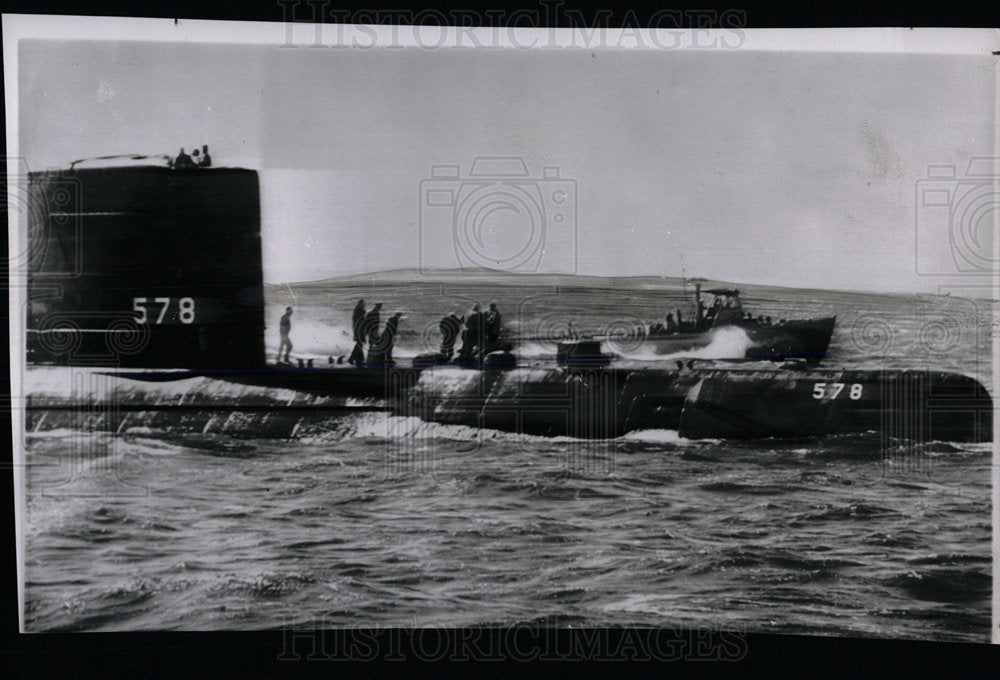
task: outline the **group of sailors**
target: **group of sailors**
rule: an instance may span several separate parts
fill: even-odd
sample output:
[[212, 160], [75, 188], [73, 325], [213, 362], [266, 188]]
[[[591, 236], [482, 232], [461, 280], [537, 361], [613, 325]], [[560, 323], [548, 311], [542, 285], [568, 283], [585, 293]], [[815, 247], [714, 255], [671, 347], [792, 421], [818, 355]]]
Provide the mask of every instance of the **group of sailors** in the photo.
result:
[[721, 323], [729, 323], [746, 326], [753, 325], [760, 327], [780, 326], [785, 324], [786, 320], [782, 319], [776, 323], [772, 321], [772, 317], [760, 315], [755, 318], [753, 314], [748, 312], [743, 312], [736, 296], [728, 296], [725, 300], [717, 296], [712, 306], [706, 306], [699, 298], [697, 302], [696, 319], [685, 328], [680, 309], [666, 314], [663, 324], [654, 324], [653, 330], [661, 330], [667, 334], [693, 331], [698, 332], [710, 329], [717, 320]]
[[786, 324], [786, 319], [781, 319], [775, 324], [770, 316], [759, 316], [755, 319], [751, 313], [746, 313], [744, 319], [746, 323], [756, 322], [757, 325], [763, 327], [769, 327], [775, 325], [780, 326]]
[[211, 167], [212, 162], [207, 145], [203, 145], [200, 152], [196, 147], [189, 156], [182, 147], [176, 158], [171, 159], [170, 166], [175, 169], [198, 168], [206, 168]]
[[[383, 329], [379, 332], [381, 303], [376, 303], [370, 311], [365, 311], [364, 300], [359, 300], [353, 311], [353, 336], [355, 344], [349, 362], [354, 365], [390, 365], [395, 363], [392, 357], [392, 351], [398, 331], [399, 322], [403, 317], [402, 313], [398, 312], [388, 319]], [[290, 339], [292, 307], [287, 307], [285, 313], [280, 320], [279, 326], [280, 340], [277, 358], [278, 363], [290, 364], [290, 353], [293, 347]], [[367, 359], [363, 348], [368, 345]]]
[[[456, 344], [461, 340], [461, 345], [458, 352], [458, 360], [463, 363], [479, 360], [498, 344], [502, 329], [502, 316], [495, 303], [491, 303], [487, 312], [483, 311], [480, 305], [476, 304], [467, 316], [460, 316], [454, 311], [443, 317], [438, 324], [441, 337], [440, 353], [445, 361], [450, 361], [455, 355]], [[371, 365], [391, 365], [395, 363], [392, 354], [398, 332], [398, 324], [403, 315], [399, 311], [388, 319], [383, 330], [379, 332], [381, 303], [377, 303], [367, 312], [362, 298], [355, 306], [352, 315], [352, 323], [354, 346], [348, 362], [354, 366]], [[366, 343], [369, 349], [365, 354]]]
[[[386, 322], [380, 332], [382, 303], [375, 303], [371, 310], [366, 310], [364, 299], [360, 299], [354, 308], [352, 315], [352, 326], [354, 347], [347, 362], [355, 366], [370, 365], [391, 365], [395, 363], [392, 354], [399, 328], [399, 323], [403, 316], [402, 312], [395, 312]], [[364, 346], [368, 346], [367, 356]]]
[[[495, 303], [490, 303], [488, 311], [483, 311], [480, 305], [476, 304], [467, 316], [459, 316], [454, 310], [439, 321], [441, 337], [440, 353], [446, 363], [451, 360], [455, 355], [456, 346], [459, 342], [458, 361], [464, 363], [479, 361], [488, 353], [500, 348], [500, 339], [502, 331], [502, 316]], [[347, 362], [355, 366], [382, 366], [395, 364], [392, 353], [399, 331], [400, 320], [405, 318], [401, 312], [394, 313], [382, 327], [381, 320], [382, 303], [375, 303], [369, 311], [363, 299], [359, 299], [352, 312], [352, 333], [354, 345]], [[292, 307], [287, 307], [279, 323], [280, 341], [277, 358], [279, 363], [289, 363], [292, 344], [290, 339]]]
[[498, 349], [502, 330], [502, 316], [495, 303], [490, 303], [489, 310], [484, 312], [479, 304], [475, 304], [467, 316], [460, 316], [454, 311], [441, 319], [439, 326], [442, 337], [440, 351], [445, 361], [450, 361], [454, 355], [455, 346], [460, 337], [462, 341], [457, 360], [462, 364], [480, 360], [491, 351]]

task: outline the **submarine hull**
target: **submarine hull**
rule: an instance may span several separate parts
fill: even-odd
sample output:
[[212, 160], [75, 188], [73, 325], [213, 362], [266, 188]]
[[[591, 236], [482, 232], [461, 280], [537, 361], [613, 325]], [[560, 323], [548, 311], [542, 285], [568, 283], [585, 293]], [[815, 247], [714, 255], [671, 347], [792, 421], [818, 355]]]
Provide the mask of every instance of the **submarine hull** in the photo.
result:
[[[873, 432], [901, 440], [979, 442], [992, 440], [992, 399], [980, 383], [964, 375], [932, 371], [747, 369], [710, 366], [677, 370], [645, 366], [620, 366], [578, 369], [538, 366], [495, 371], [452, 366], [422, 367], [390, 367], [298, 369], [283, 367], [243, 371], [105, 374], [117, 387], [105, 394], [45, 394], [44, 390], [29, 399], [28, 408], [38, 426], [40, 414], [49, 410], [46, 427], [66, 426], [74, 408], [104, 408], [117, 414], [102, 429], [117, 429], [129, 414], [182, 410], [187, 413], [263, 413], [294, 426], [298, 418], [350, 410], [380, 410], [433, 422], [545, 436], [564, 436], [584, 439], [617, 437], [632, 431], [656, 429], [674, 430], [688, 439], [731, 439], [790, 438]], [[179, 385], [161, 388], [166, 379]]]

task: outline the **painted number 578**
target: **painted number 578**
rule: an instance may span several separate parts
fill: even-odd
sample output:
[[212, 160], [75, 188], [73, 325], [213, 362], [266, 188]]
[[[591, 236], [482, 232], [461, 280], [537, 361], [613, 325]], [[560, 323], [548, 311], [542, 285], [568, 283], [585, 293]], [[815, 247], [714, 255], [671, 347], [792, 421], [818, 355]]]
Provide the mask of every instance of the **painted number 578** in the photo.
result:
[[[837, 398], [846, 387], [846, 383], [832, 383], [818, 382], [814, 384], [812, 394], [813, 398], [820, 399], [827, 397], [832, 400]], [[848, 392], [850, 399], [857, 400], [862, 397], [863, 389], [863, 385], [858, 383], [851, 384]]]
[[[133, 310], [137, 313], [136, 322], [144, 324], [151, 323], [152, 314], [148, 314], [146, 305], [150, 303], [151, 307], [148, 311], [157, 314], [154, 323], [158, 325], [163, 323], [172, 301], [170, 297], [160, 297], [152, 298], [151, 304], [148, 297], [138, 297], [133, 299]], [[192, 324], [195, 319], [195, 301], [189, 297], [184, 297], [177, 300], [177, 317], [182, 324]], [[159, 305], [159, 310], [155, 309], [152, 305]]]

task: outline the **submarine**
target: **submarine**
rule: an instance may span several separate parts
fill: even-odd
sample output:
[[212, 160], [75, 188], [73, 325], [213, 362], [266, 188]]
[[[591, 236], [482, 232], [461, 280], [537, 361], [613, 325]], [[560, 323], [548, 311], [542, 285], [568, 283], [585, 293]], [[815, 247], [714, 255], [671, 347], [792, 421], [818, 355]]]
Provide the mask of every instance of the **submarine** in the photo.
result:
[[824, 368], [796, 359], [765, 363], [749, 361], [629, 361], [604, 352], [599, 338], [560, 341], [555, 358], [522, 364], [512, 352], [501, 349], [465, 365], [422, 354], [406, 364], [296, 366], [266, 363], [258, 174], [242, 168], [174, 168], [167, 157], [129, 156], [74, 164], [29, 176], [29, 256], [27, 325], [26, 432], [67, 427], [120, 433], [137, 424], [193, 433], [291, 438], [309, 431], [333, 413], [383, 411], [433, 422], [544, 436], [611, 439], [636, 430], [666, 429], [689, 439], [795, 438], [873, 432], [897, 440], [982, 442], [992, 440], [992, 398], [978, 381], [962, 374], [937, 371]]

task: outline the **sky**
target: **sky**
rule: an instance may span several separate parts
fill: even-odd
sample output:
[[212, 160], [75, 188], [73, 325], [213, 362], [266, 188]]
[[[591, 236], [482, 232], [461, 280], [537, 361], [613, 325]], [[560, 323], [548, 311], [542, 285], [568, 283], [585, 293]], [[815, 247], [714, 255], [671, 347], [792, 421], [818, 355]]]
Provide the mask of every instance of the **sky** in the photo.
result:
[[[281, 49], [273, 45], [45, 40], [19, 43], [19, 153], [32, 170], [64, 166], [74, 159], [120, 153], [164, 154], [209, 143], [215, 164], [260, 170], [265, 280], [276, 284], [391, 269], [477, 266], [536, 273], [552, 272], [607, 276], [683, 275], [747, 283], [889, 292], [935, 292], [970, 267], [972, 280], [993, 245], [984, 229], [997, 214], [996, 198], [980, 195], [989, 180], [965, 177], [970, 158], [995, 156], [996, 60], [973, 55], [692, 50]], [[962, 200], [969, 204], [963, 218], [948, 217]], [[957, 246], [955, 228], [969, 232]]]

